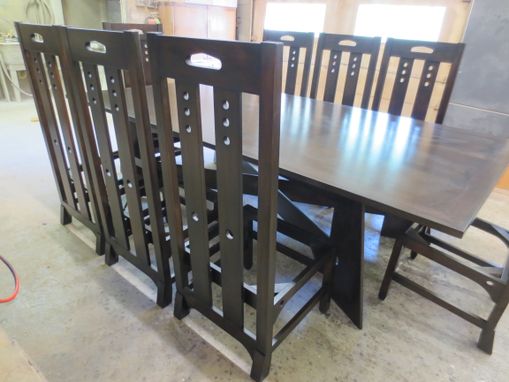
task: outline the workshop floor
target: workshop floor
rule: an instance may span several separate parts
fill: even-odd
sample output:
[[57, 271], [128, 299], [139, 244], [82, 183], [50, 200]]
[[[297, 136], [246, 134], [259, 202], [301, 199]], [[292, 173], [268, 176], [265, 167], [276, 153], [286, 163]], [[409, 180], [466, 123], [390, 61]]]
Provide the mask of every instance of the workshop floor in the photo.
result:
[[[0, 346], [0, 381], [42, 380], [37, 370], [49, 381], [248, 381], [248, 356], [238, 344], [195, 312], [181, 322], [172, 316], [173, 305], [161, 310], [154, 304], [155, 288], [151, 282], [123, 260], [109, 269], [93, 250], [93, 239], [84, 228], [74, 225], [64, 227], [59, 224], [59, 203], [39, 125], [30, 119], [36, 115], [31, 99], [20, 103], [0, 102], [0, 254], [10, 260], [21, 277], [21, 293], [13, 303], [0, 305]], [[369, 215], [367, 220], [364, 330], [358, 330], [334, 304], [327, 315], [323, 315], [315, 308], [275, 352], [268, 381], [507, 381], [509, 373], [509, 316], [505, 315], [499, 324], [493, 356], [488, 356], [477, 349], [478, 329], [398, 285], [393, 285], [385, 302], [378, 301], [377, 294], [393, 241], [379, 238], [380, 218]], [[411, 262], [406, 255], [400, 269], [431, 285], [449, 299], [485, 316], [490, 306], [482, 289], [421, 258]], [[482, 210], [481, 216], [509, 227], [509, 193], [495, 190]], [[505, 248], [484, 235], [471, 232], [464, 241], [470, 249], [487, 248], [491, 259], [502, 264], [505, 260]], [[11, 280], [4, 268], [0, 266], [0, 295], [10, 292]], [[327, 217], [326, 211], [315, 210], [321, 219]], [[26, 377], [28, 363], [34, 378]], [[5, 351], [9, 345], [16, 351]]]

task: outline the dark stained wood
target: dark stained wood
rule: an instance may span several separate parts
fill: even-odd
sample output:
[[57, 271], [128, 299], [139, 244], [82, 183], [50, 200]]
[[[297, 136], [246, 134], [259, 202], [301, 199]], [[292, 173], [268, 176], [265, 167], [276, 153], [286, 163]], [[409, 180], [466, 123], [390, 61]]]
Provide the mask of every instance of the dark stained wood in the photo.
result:
[[93, 89], [100, 89], [101, 85], [97, 66], [85, 63], [82, 68], [87, 79], [87, 88], [91, 90], [86, 92], [88, 97], [95, 134], [98, 142], [98, 150], [101, 160], [101, 164], [105, 175], [104, 180], [106, 191], [108, 195], [106, 199], [110, 210], [111, 224], [115, 233], [116, 240], [125, 247], [129, 248], [128, 234], [121, 200], [121, 192], [118, 186], [120, 178], [115, 165], [115, 156], [112, 149], [112, 144], [105, 113], [102, 92]]
[[[330, 102], [334, 102], [336, 97], [336, 93], [341, 66], [341, 61], [342, 57], [345, 53], [349, 53], [346, 76], [342, 97], [340, 101], [343, 105], [353, 106], [357, 93], [362, 93], [362, 98], [361, 102], [358, 106], [368, 109], [371, 92], [381, 41], [380, 37], [365, 37], [339, 34], [321, 33], [318, 40], [310, 98], [318, 98]], [[325, 50], [330, 53], [323, 98], [318, 95], [318, 90], [323, 57]], [[361, 63], [364, 56], [369, 61], [363, 89], [358, 89], [359, 77], [361, 70]]]
[[[338, 198], [346, 198], [359, 203], [357, 208], [345, 209], [351, 214], [343, 219], [362, 222], [359, 212], [361, 206], [370, 207], [401, 219], [404, 225], [395, 226], [396, 235], [406, 228], [405, 221], [416, 221], [459, 237], [464, 233], [493, 188], [509, 161], [509, 142], [470, 133], [464, 130], [382, 113], [287, 95], [282, 95], [281, 136], [285, 138], [280, 148], [279, 173], [299, 185], [298, 189], [284, 189], [284, 193], [302, 196], [304, 202], [316, 200], [319, 195], [326, 205], [333, 205]], [[363, 259], [362, 246], [359, 242], [344, 243], [342, 235], [337, 233], [337, 247], [346, 246], [350, 250], [342, 269], [336, 265], [334, 299], [360, 328], [362, 324], [362, 266], [355, 259]], [[243, 158], [257, 164], [257, 99], [244, 94], [242, 111], [243, 129]], [[202, 121], [203, 142], [206, 146], [215, 147], [215, 137], [212, 119], [204, 117]], [[212, 115], [212, 92], [202, 87], [201, 92], [202, 115]], [[155, 125], [153, 100], [149, 98], [149, 110], [153, 127]], [[171, 101], [167, 89], [162, 93], [169, 105]], [[337, 281], [347, 274], [349, 282]], [[174, 134], [178, 133], [177, 122], [173, 122]], [[352, 228], [359, 241], [360, 230]], [[164, 118], [169, 119], [175, 117], [161, 112]], [[285, 182], [280, 180], [280, 186], [285, 186]]]
[[[147, 84], [152, 84], [151, 75], [149, 57], [148, 48], [146, 40], [146, 33], [153, 32], [163, 33], [163, 24], [149, 24], [127, 23], [117, 23], [103, 22], [102, 25], [104, 30], [125, 31], [135, 31], [140, 33], [140, 44], [145, 82]], [[130, 86], [129, 79], [128, 77], [125, 78], [126, 86]]]
[[363, 257], [358, 255], [364, 253], [364, 207], [361, 203], [343, 198], [338, 199], [334, 207], [333, 219], [331, 227], [331, 240], [335, 246], [337, 257], [337, 265], [334, 271], [334, 284], [332, 294], [332, 298], [336, 302], [359, 329], [362, 329], [363, 315], [363, 275], [364, 261]]
[[155, 32], [163, 32], [163, 24], [156, 24], [134, 23], [122, 23], [102, 22], [102, 26], [104, 30], [123, 31], [139, 31], [144, 33]]
[[[177, 100], [179, 123], [185, 130], [180, 136], [182, 148], [183, 178], [186, 201], [186, 211], [189, 233], [189, 244], [191, 252], [191, 267], [193, 278], [193, 290], [206, 307], [212, 306], [211, 282], [209, 268], [209, 254], [206, 188], [204, 173], [204, 164], [200, 110], [199, 89], [197, 84], [193, 83], [182, 84], [176, 81]], [[170, 211], [176, 210], [179, 206], [173, 206]]]
[[[243, 284], [242, 273], [238, 270], [244, 268], [243, 261], [243, 256], [238, 256], [243, 252], [244, 244], [243, 194], [242, 179], [242, 136], [241, 97], [240, 93], [219, 89], [214, 89], [215, 141], [223, 143], [216, 146], [217, 164], [221, 165], [217, 174], [217, 179], [220, 238], [221, 258], [221, 267], [226, 275], [231, 275], [223, 279], [222, 297], [224, 317], [240, 329], [244, 327]], [[228, 108], [225, 108], [225, 102], [228, 102]]]
[[[104, 238], [102, 232], [100, 215], [98, 202], [94, 194], [90, 192], [92, 183], [91, 171], [88, 165], [87, 154], [84, 149], [83, 137], [79, 130], [72, 109], [72, 102], [70, 102], [71, 111], [67, 105], [66, 94], [69, 85], [65, 78], [65, 72], [62, 68], [60, 62], [64, 51], [57, 32], [53, 27], [49, 26], [16, 23], [16, 27], [23, 52], [23, 56], [30, 76], [34, 99], [54, 176], [56, 181], [61, 203], [61, 224], [69, 224], [74, 217], [95, 233], [97, 240], [96, 253], [104, 254]], [[41, 36], [38, 42], [36, 36]], [[68, 116], [73, 114], [73, 120]]]
[[403, 40], [389, 38], [385, 45], [372, 108], [379, 111], [383, 90], [386, 85], [391, 58], [399, 58], [398, 68], [396, 74], [392, 92], [390, 98], [388, 112], [395, 115], [401, 115], [407, 93], [413, 66], [416, 60], [424, 61], [423, 69], [419, 76], [419, 83], [416, 98], [410, 101], [413, 105], [411, 116], [416, 119], [424, 120], [428, 112], [431, 97], [436, 81], [438, 72], [442, 64], [447, 63], [451, 64], [446, 81], [435, 122], [439, 124], [443, 122], [465, 45], [461, 43], [454, 44], [438, 42]]
[[[490, 355], [493, 349], [495, 330], [498, 323], [509, 302], [509, 256], [504, 267], [500, 269], [498, 275], [488, 271], [493, 270], [493, 266], [480, 257], [466, 252], [443, 239], [436, 237], [427, 227], [420, 225], [415, 225], [397, 239], [379, 292], [379, 298], [383, 300], [386, 298], [391, 281], [393, 280], [471, 323], [482, 329], [478, 343], [478, 347]], [[487, 319], [481, 317], [474, 313], [468, 312], [440, 297], [432, 291], [404, 276], [396, 271], [397, 264], [403, 248], [410, 248], [412, 254], [419, 254], [476, 283], [486, 291], [494, 305]], [[509, 249], [509, 231], [481, 219], [476, 219], [472, 224], [472, 226], [494, 236], [505, 244], [506, 248]]]
[[[459, 237], [467, 229], [493, 188], [509, 161], [509, 142], [470, 133], [464, 130], [356, 108], [287, 95], [282, 95], [281, 134], [284, 139], [280, 149], [279, 173], [303, 186], [310, 199], [315, 201], [317, 194], [327, 203], [340, 197], [348, 199], [408, 221], [416, 221]], [[362, 301], [361, 285], [362, 271], [351, 257], [344, 270], [336, 269], [336, 276], [347, 273], [350, 266], [352, 275], [346, 288], [336, 288], [335, 299], [360, 327]], [[257, 122], [257, 100], [249, 95], [243, 95], [242, 119], [243, 123], [243, 158], [257, 164], [258, 153]], [[215, 147], [215, 130], [212, 118], [202, 117], [203, 142], [205, 146]], [[212, 91], [201, 87], [202, 116], [212, 115]], [[174, 130], [174, 135], [178, 133], [174, 112], [170, 115], [161, 109], [160, 114]], [[155, 126], [153, 99], [149, 98], [149, 110], [152, 125]], [[363, 259], [362, 245], [351, 243], [350, 249], [358, 248], [357, 259]], [[173, 101], [168, 95], [168, 88], [160, 93], [169, 106]], [[350, 211], [352, 220], [361, 219], [354, 211]]]
[[[383, 225], [381, 231], [381, 235], [386, 237], [395, 238], [399, 237], [403, 233], [412, 225], [412, 222], [405, 219], [398, 218], [392, 215], [387, 215], [387, 213], [384, 217]], [[378, 213], [378, 211], [374, 211], [373, 213]]]
[[[80, 102], [81, 129], [98, 140], [90, 139], [89, 143], [100, 155], [95, 156], [97, 183], [96, 191], [106, 208], [107, 262], [112, 264], [119, 254], [150, 277], [157, 286], [157, 304], [163, 307], [171, 302], [171, 277], [169, 265], [169, 247], [165, 236], [154, 146], [146, 103], [145, 84], [141, 60], [140, 38], [138, 32], [99, 31], [60, 27], [61, 32], [68, 44], [69, 56], [75, 95]], [[123, 77], [128, 77], [131, 85], [130, 104], [134, 125], [130, 123]], [[104, 106], [105, 98], [112, 102], [112, 125], [108, 126]], [[104, 70], [107, 94], [100, 90], [99, 70]], [[90, 48], [100, 44], [105, 47], [98, 52]], [[112, 145], [113, 139], [118, 146], [118, 154], [114, 153]], [[155, 263], [151, 261], [149, 245], [153, 248]], [[143, 205], [143, 200], [147, 200], [148, 208]], [[116, 167], [116, 159], [120, 168], [120, 174]], [[114, 139], [110, 134], [113, 130]]]
[[[190, 308], [196, 309], [233, 336], [245, 346], [253, 360], [251, 377], [260, 382], [269, 372], [272, 352], [313, 307], [321, 301], [322, 310], [326, 312], [331, 293], [332, 253], [325, 240], [320, 243], [322, 250], [312, 248], [317, 259], [310, 259], [309, 265], [292, 280], [292, 286], [275, 293], [276, 231], [297, 240], [303, 230], [278, 217], [278, 174], [282, 48], [282, 44], [231, 42], [172, 37], [149, 34], [148, 39], [154, 83], [153, 88], [157, 120], [157, 132], [161, 146], [161, 159], [165, 199], [172, 238], [172, 249], [177, 286], [175, 316], [181, 318], [188, 314]], [[274, 323], [285, 304], [320, 269], [326, 270], [322, 287], [278, 333], [274, 334]], [[255, 119], [249, 126], [258, 160], [258, 174], [244, 180], [243, 152], [245, 124], [244, 103], [250, 100], [242, 93], [249, 93], [257, 99], [250, 116]], [[216, 222], [207, 219], [206, 202], [207, 187], [212, 184], [217, 191], [217, 214], [220, 256], [216, 262], [211, 262], [208, 226]], [[252, 251], [247, 240], [257, 239], [256, 262], [256, 289], [244, 284], [244, 250]], [[216, 143], [216, 182], [212, 178], [215, 172], [205, 171], [203, 160], [204, 137], [211, 137]], [[204, 53], [221, 61], [221, 70], [198, 66], [188, 58], [197, 53]], [[180, 185], [173, 145], [174, 130], [178, 126], [181, 143], [183, 183]], [[244, 325], [244, 304], [252, 302], [256, 310], [256, 333], [250, 333]], [[182, 213], [180, 209], [179, 186], [184, 188], [189, 238], [189, 246], [184, 242]], [[257, 208], [243, 204], [244, 184], [258, 196]], [[212, 282], [221, 285], [222, 307], [214, 305], [211, 294]], [[168, 94], [168, 78], [175, 81], [176, 104], [172, 103]], [[256, 232], [252, 229], [256, 220]], [[255, 185], [249, 184], [254, 179]]]
[[280, 42], [289, 47], [287, 62], [287, 74], [284, 88], [284, 92], [292, 95], [296, 95], [296, 85], [298, 81], [297, 75], [298, 71], [300, 54], [302, 48], [304, 51], [304, 62], [303, 69], [301, 73], [301, 84], [300, 95], [304, 97], [307, 96], [308, 87], [314, 41], [314, 32], [308, 32], [280, 31], [270, 30], [264, 30], [263, 37], [263, 41]]
[[[297, 180], [302, 184], [320, 189], [322, 193], [350, 198], [365, 205], [407, 220], [424, 224], [456, 236], [461, 236], [472, 222], [509, 162], [509, 142], [455, 128], [367, 110], [287, 95], [282, 95], [281, 134], [283, 140], [280, 149], [280, 175]], [[256, 128], [258, 120], [256, 112], [257, 100], [252, 96], [244, 95], [242, 115], [243, 125], [243, 158], [256, 164], [258, 156]], [[202, 118], [204, 144], [214, 148], [215, 142], [213, 119]], [[202, 88], [202, 107], [209, 107], [212, 93]], [[155, 127], [153, 101], [149, 92], [150, 120]], [[203, 115], [212, 111], [202, 110]]]

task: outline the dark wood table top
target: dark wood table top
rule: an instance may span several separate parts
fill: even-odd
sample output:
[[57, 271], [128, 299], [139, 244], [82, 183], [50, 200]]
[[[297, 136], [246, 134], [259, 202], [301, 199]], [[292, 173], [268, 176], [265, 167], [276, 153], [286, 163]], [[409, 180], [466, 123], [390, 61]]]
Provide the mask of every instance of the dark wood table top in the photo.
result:
[[[338, 195], [347, 197], [408, 220], [425, 224], [460, 237], [468, 227], [491, 192], [509, 162], [509, 141], [471, 133], [464, 130], [382, 113], [294, 96], [282, 95], [280, 174]], [[258, 110], [256, 97], [245, 95], [243, 110], [243, 152], [246, 159], [256, 162], [258, 146]], [[202, 88], [203, 140], [209, 146], [214, 146], [212, 94], [209, 88]], [[147, 91], [151, 123], [155, 124], [152, 90], [148, 87]], [[171, 115], [177, 132], [175, 113]], [[128, 107], [131, 114], [132, 108], [128, 95]]]

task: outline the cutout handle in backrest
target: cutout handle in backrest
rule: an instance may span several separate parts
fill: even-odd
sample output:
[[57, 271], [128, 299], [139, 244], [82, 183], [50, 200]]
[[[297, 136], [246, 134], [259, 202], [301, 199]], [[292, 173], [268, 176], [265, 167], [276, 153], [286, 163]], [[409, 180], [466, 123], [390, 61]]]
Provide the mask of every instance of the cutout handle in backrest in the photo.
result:
[[105, 45], [98, 41], [94, 40], [93, 40], [91, 41], [90, 41], [85, 44], [85, 48], [90, 52], [104, 54], [106, 54], [107, 50]]
[[291, 42], [295, 41], [295, 37], [290, 35], [284, 35], [280, 37], [280, 40], [286, 42]]
[[415, 46], [411, 48], [411, 52], [413, 53], [417, 53], [432, 54], [434, 51], [434, 49], [429, 47], [423, 46]]
[[190, 66], [195, 67], [206, 69], [216, 70], [218, 71], [222, 68], [222, 64], [221, 60], [213, 56], [209, 55], [205, 53], [195, 53], [190, 56], [185, 60], [186, 64]]
[[31, 35], [31, 39], [33, 42], [40, 43], [40, 44], [44, 43], [44, 39], [42, 35], [38, 33], [32, 33]]
[[144, 33], [141, 29], [133, 28], [131, 29], [127, 29], [126, 31], [132, 32], [136, 32], [141, 35], [141, 34], [145, 34]]
[[339, 47], [340, 46], [348, 46], [353, 47], [357, 46], [357, 42], [356, 42], [352, 40], [342, 40], [338, 42]]

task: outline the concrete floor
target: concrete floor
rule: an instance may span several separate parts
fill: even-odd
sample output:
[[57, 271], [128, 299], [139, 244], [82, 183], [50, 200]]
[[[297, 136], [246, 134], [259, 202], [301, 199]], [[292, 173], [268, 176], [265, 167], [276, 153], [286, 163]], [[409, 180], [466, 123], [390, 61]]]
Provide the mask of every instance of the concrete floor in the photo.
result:
[[[38, 123], [30, 121], [36, 115], [31, 100], [16, 104], [0, 103], [0, 254], [11, 260], [21, 277], [21, 293], [13, 303], [0, 305], [0, 326], [49, 381], [248, 381], [249, 358], [239, 345], [195, 312], [181, 322], [172, 317], [172, 306], [162, 310], [154, 304], [155, 289], [152, 282], [123, 261], [109, 269], [93, 252], [93, 237], [79, 225], [64, 227], [59, 224], [57, 195]], [[378, 301], [377, 294], [393, 241], [378, 236], [381, 220], [370, 216], [367, 221], [366, 248], [365, 313], [364, 330], [357, 330], [334, 304], [326, 316], [314, 309], [309, 315], [274, 353], [269, 381], [507, 381], [509, 373], [509, 316], [504, 316], [499, 324], [493, 356], [489, 356], [476, 349], [478, 329], [398, 285], [393, 285], [385, 302]], [[411, 261], [405, 256], [400, 269], [431, 285], [449, 299], [485, 316], [490, 306], [482, 290], [422, 259]], [[494, 191], [480, 215], [509, 227], [509, 194]], [[17, 363], [14, 353], [3, 348], [0, 352], [0, 365], [21, 365], [7, 368], [0, 367], [0, 381], [38, 380], [42, 376], [36, 372], [33, 379], [22, 379], [25, 363]], [[503, 264], [506, 254], [503, 248], [485, 236], [471, 232], [464, 241], [470, 249], [489, 248], [489, 257]], [[11, 281], [5, 268], [0, 268], [0, 291], [10, 291]], [[318, 218], [326, 221], [327, 213], [318, 209]], [[1, 348], [9, 345], [11, 341], [0, 341]]]

